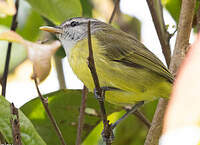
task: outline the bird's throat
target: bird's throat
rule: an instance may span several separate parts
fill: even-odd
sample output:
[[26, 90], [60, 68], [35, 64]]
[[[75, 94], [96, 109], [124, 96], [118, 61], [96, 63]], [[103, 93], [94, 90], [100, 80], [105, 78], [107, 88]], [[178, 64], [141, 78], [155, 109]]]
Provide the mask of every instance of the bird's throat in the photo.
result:
[[65, 40], [61, 40], [62, 46], [63, 46], [67, 57], [69, 57], [71, 49], [75, 46], [76, 42], [76, 41], [69, 40], [63, 39]]

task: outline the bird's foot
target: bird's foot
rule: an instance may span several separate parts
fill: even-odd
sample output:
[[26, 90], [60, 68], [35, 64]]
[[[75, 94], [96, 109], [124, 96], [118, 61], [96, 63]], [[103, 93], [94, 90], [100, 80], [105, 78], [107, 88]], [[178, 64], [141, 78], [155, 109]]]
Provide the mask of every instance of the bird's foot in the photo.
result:
[[104, 99], [105, 95], [106, 90], [107, 91], [116, 90], [120, 90], [120, 89], [113, 87], [112, 87], [105, 86], [101, 87], [102, 92], [100, 93], [102, 93], [100, 96], [98, 91], [95, 87], [94, 92], [94, 96], [97, 100], [102, 101], [104, 101], [105, 97]]
[[104, 142], [109, 143], [107, 144], [111, 144], [112, 143], [114, 139], [114, 135], [112, 127], [112, 124], [109, 124], [109, 121], [106, 121], [108, 122], [104, 124], [104, 128], [101, 134]]

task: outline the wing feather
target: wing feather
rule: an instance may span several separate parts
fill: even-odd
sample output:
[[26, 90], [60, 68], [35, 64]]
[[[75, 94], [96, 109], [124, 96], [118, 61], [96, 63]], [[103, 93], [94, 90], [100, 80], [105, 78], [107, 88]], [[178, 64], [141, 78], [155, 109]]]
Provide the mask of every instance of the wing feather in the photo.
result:
[[119, 62], [131, 67], [143, 67], [156, 73], [162, 76], [171, 82], [173, 82], [173, 77], [169, 71], [161, 61], [138, 40], [134, 37], [120, 30], [118, 30], [110, 26], [105, 29], [103, 29], [103, 28], [95, 33], [95, 36], [102, 47], [105, 49], [104, 54], [109, 60]]

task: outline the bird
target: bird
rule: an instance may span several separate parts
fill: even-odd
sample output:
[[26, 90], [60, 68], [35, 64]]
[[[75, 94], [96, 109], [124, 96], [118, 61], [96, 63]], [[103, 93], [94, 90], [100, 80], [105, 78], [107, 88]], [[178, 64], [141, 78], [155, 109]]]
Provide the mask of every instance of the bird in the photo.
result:
[[91, 73], [88, 67], [87, 59], [89, 55], [88, 44], [88, 23], [90, 20], [91, 40], [96, 71], [99, 79], [100, 86], [103, 88], [107, 88], [105, 94], [105, 100], [113, 104], [121, 106], [133, 106], [139, 102], [148, 102], [160, 98], [168, 98], [170, 95], [174, 79], [172, 75], [165, 65], [160, 61], [158, 57], [149, 50], [136, 38], [123, 31], [113, 27], [110, 25], [94, 18], [76, 17], [67, 20], [60, 25], [55, 27], [45, 26], [40, 27], [41, 30], [47, 31], [55, 34], [62, 44], [64, 48], [70, 65], [73, 71], [77, 76], [91, 92], [94, 92], [95, 87]]

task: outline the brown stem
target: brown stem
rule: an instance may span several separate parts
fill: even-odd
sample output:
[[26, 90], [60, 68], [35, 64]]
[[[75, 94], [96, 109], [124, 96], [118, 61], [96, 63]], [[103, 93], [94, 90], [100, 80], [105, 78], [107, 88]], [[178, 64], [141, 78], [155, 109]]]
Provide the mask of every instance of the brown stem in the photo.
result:
[[[6, 59], [4, 69], [2, 80], [2, 96], [5, 96], [6, 94], [6, 90], [7, 80], [9, 69], [9, 64], [10, 60], [11, 52], [12, 43], [10, 41], [8, 44]], [[18, 10], [19, 4], [19, 0], [16, 0], [15, 4], [16, 10], [16, 14], [13, 16], [12, 21], [11, 28], [9, 28], [13, 31], [15, 31], [17, 27], [17, 23], [18, 25], [17, 20]]]
[[[21, 139], [20, 128], [19, 119], [18, 110], [14, 105], [12, 102], [10, 107], [12, 116], [10, 120], [12, 128], [13, 142], [14, 145], [22, 145]], [[14, 117], [15, 116], [17, 117]], [[13, 119], [14, 118], [16, 119]]]
[[115, 5], [113, 11], [109, 20], [109, 24], [111, 24], [117, 10], [118, 7], [119, 9], [119, 6], [120, 0], [116, 0]]
[[80, 112], [78, 124], [77, 134], [76, 145], [80, 145], [81, 143], [81, 136], [83, 128], [84, 121], [85, 111], [86, 105], [86, 101], [88, 93], [88, 88], [87, 90], [86, 86], [84, 86], [82, 92], [82, 100], [80, 110]]
[[[175, 47], [169, 68], [173, 75], [175, 75], [184, 57], [189, 44], [189, 39], [192, 26], [192, 23], [194, 12], [196, 0], [182, 0], [182, 3], [180, 15], [178, 29]], [[164, 99], [160, 99], [158, 104], [157, 109], [152, 122], [152, 125], [148, 133], [145, 143], [145, 145], [157, 145], [162, 129], [163, 120], [164, 114], [167, 104], [168, 101]]]
[[157, 106], [156, 111], [153, 118], [151, 125], [151, 127], [148, 132], [144, 145], [158, 145], [158, 143], [162, 130], [163, 123], [163, 119], [165, 111], [168, 101], [162, 98], [159, 101], [159, 102]]
[[36, 75], [34, 74], [32, 78], [34, 79], [35, 85], [39, 96], [42, 103], [49, 118], [51, 122], [54, 127], [57, 134], [62, 144], [62, 145], [66, 145], [64, 138], [57, 124], [55, 119], [50, 111], [48, 107], [48, 98], [44, 98], [40, 92], [38, 85], [38, 83]]
[[148, 4], [154, 24], [155, 28], [157, 32], [158, 38], [159, 38], [162, 49], [162, 51], [164, 55], [168, 68], [170, 64], [171, 54], [170, 43], [169, 45], [170, 36], [166, 29], [163, 17], [163, 10], [160, 0], [146, 0]]
[[175, 75], [181, 63], [184, 58], [187, 51], [187, 49], [189, 45], [189, 40], [192, 27], [192, 23], [194, 14], [196, 0], [182, 0], [182, 3], [180, 15], [178, 28], [176, 41], [174, 50], [173, 54], [172, 61], [169, 68], [173, 75]]
[[151, 127], [151, 123], [146, 117], [143, 113], [138, 110], [137, 110], [134, 112], [133, 113], [139, 120], [145, 124], [148, 129]]
[[101, 117], [103, 121], [104, 127], [104, 134], [103, 134], [105, 138], [106, 142], [107, 145], [111, 145], [111, 140], [109, 139], [113, 137], [110, 136], [113, 136], [112, 131], [111, 124], [110, 126], [108, 119], [107, 121], [107, 117], [104, 103], [105, 91], [104, 91], [101, 89], [98, 77], [96, 70], [95, 65], [93, 54], [91, 38], [90, 21], [88, 23], [88, 45], [89, 53], [88, 62], [88, 66], [91, 72], [91, 73], [94, 83], [96, 91], [96, 93], [98, 96], [99, 97], [98, 100], [100, 106], [101, 112]]

